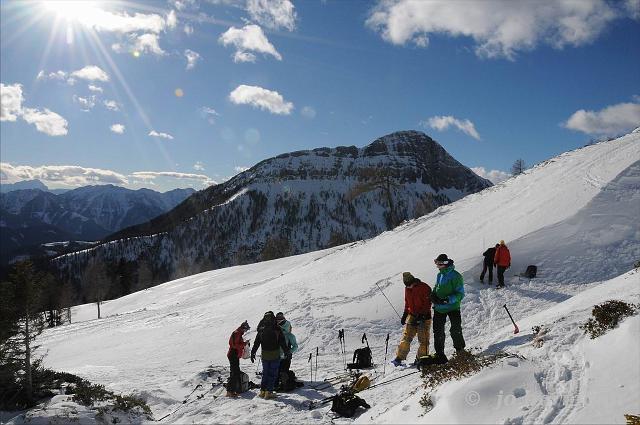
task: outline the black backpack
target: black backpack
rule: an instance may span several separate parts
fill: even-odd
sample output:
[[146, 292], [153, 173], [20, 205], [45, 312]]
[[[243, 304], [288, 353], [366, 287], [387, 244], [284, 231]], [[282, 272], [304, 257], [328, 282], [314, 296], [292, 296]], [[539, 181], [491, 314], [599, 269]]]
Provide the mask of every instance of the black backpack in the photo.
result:
[[524, 276], [530, 279], [532, 279], [536, 277], [537, 271], [537, 266], [533, 265], [529, 265], [526, 269]]
[[[236, 388], [232, 388], [235, 386], [233, 385], [227, 385], [227, 390], [239, 393], [243, 393], [249, 390], [251, 382], [249, 377], [246, 373], [242, 372], [241, 371], [239, 380], [240, 381], [236, 381]], [[239, 387], [237, 387], [238, 383], [239, 382]]]
[[332, 401], [332, 405], [331, 410], [341, 416], [346, 417], [353, 417], [358, 407], [362, 407], [366, 409], [370, 408], [370, 405], [366, 401], [349, 391], [345, 391], [335, 396]]
[[350, 363], [346, 366], [350, 369], [362, 369], [369, 368], [373, 366], [372, 357], [372, 353], [369, 347], [363, 347], [365, 348], [356, 349], [353, 356], [353, 363]]
[[303, 382], [298, 382], [296, 378], [295, 372], [291, 370], [286, 371], [280, 371], [279, 376], [279, 380], [278, 391], [282, 391], [286, 392], [291, 391], [297, 388], [304, 386]]

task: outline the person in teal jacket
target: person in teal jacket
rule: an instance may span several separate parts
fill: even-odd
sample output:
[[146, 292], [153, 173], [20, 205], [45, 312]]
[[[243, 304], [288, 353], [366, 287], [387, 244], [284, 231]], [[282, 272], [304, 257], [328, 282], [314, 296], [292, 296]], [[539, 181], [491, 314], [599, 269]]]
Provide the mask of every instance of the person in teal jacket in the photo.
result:
[[292, 357], [292, 353], [296, 352], [298, 348], [297, 340], [295, 336], [292, 332], [292, 327], [289, 321], [287, 320], [282, 312], [278, 312], [276, 316], [276, 322], [279, 326], [285, 338], [285, 344], [290, 350], [288, 356], [281, 348], [280, 353], [281, 360], [280, 363], [280, 372], [288, 372], [290, 368]]
[[448, 361], [444, 353], [445, 337], [445, 325], [447, 317], [449, 317], [450, 323], [450, 333], [453, 343], [455, 349], [458, 354], [464, 353], [465, 343], [462, 332], [462, 323], [460, 309], [460, 304], [465, 294], [464, 289], [464, 283], [461, 274], [456, 271], [453, 263], [455, 262], [445, 254], [440, 254], [434, 261], [439, 271], [436, 279], [436, 283], [432, 291], [431, 296], [434, 311], [433, 322], [434, 343], [435, 355], [435, 363], [445, 363]]

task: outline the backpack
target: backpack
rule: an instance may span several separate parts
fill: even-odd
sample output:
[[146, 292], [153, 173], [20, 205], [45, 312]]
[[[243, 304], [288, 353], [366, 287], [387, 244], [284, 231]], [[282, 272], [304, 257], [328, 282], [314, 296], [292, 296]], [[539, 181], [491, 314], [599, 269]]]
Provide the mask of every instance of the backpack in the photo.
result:
[[366, 409], [370, 408], [370, 405], [366, 403], [366, 401], [351, 392], [346, 391], [339, 394], [334, 397], [332, 401], [332, 405], [331, 410], [341, 416], [346, 417], [353, 417], [358, 407], [362, 407]]
[[239, 388], [237, 387], [232, 389], [232, 385], [228, 385], [228, 389], [229, 391], [233, 391], [239, 393], [243, 393], [249, 390], [250, 388], [250, 379], [249, 377], [246, 373], [242, 372], [240, 374], [239, 384]]
[[363, 347], [365, 348], [356, 349], [353, 356], [353, 363], [348, 363], [347, 366], [350, 369], [362, 369], [369, 368], [373, 366], [371, 349], [368, 347]]
[[280, 371], [279, 376], [279, 382], [278, 391], [283, 391], [288, 392], [305, 385], [301, 382], [298, 382], [296, 378], [295, 372], [291, 370], [287, 371]]
[[532, 279], [536, 277], [537, 271], [537, 266], [533, 265], [529, 265], [526, 269], [524, 276], [530, 279]]

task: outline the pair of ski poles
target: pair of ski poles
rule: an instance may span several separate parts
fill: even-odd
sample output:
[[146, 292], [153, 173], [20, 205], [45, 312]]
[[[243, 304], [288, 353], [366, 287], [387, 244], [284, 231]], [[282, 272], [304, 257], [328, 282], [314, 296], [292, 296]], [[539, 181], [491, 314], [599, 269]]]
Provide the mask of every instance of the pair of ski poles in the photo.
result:
[[[312, 362], [313, 356], [313, 352], [311, 352], [308, 359], [308, 363], [310, 363], [310, 370], [311, 382], [315, 382], [313, 379], [314, 374], [313, 361]], [[319, 351], [319, 347], [316, 347], [315, 368], [315, 374], [317, 380], [318, 361]]]

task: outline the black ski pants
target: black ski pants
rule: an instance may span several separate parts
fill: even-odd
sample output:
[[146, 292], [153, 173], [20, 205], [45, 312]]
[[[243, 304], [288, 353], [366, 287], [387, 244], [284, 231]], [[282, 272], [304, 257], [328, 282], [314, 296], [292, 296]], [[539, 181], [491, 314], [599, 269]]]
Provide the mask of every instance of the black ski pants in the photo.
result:
[[493, 262], [487, 262], [485, 261], [483, 265], [483, 269], [480, 278], [481, 282], [484, 278], [488, 270], [488, 280], [489, 284], [491, 284], [493, 280]]
[[500, 286], [504, 286], [504, 274], [507, 268], [507, 267], [498, 265], [497, 267], [497, 271], [498, 285]]
[[461, 350], [465, 348], [465, 343], [462, 332], [462, 323], [460, 310], [455, 310], [445, 313], [440, 313], [434, 310], [433, 322], [434, 344], [435, 351], [437, 355], [442, 356], [444, 355], [445, 338], [445, 323], [448, 315], [450, 322], [450, 334], [453, 341], [454, 348], [457, 350]]
[[241, 371], [239, 365], [239, 360], [237, 355], [231, 354], [227, 356], [230, 364], [230, 375], [227, 388], [228, 391], [236, 392], [240, 392], [240, 385], [241, 387], [240, 377]]

